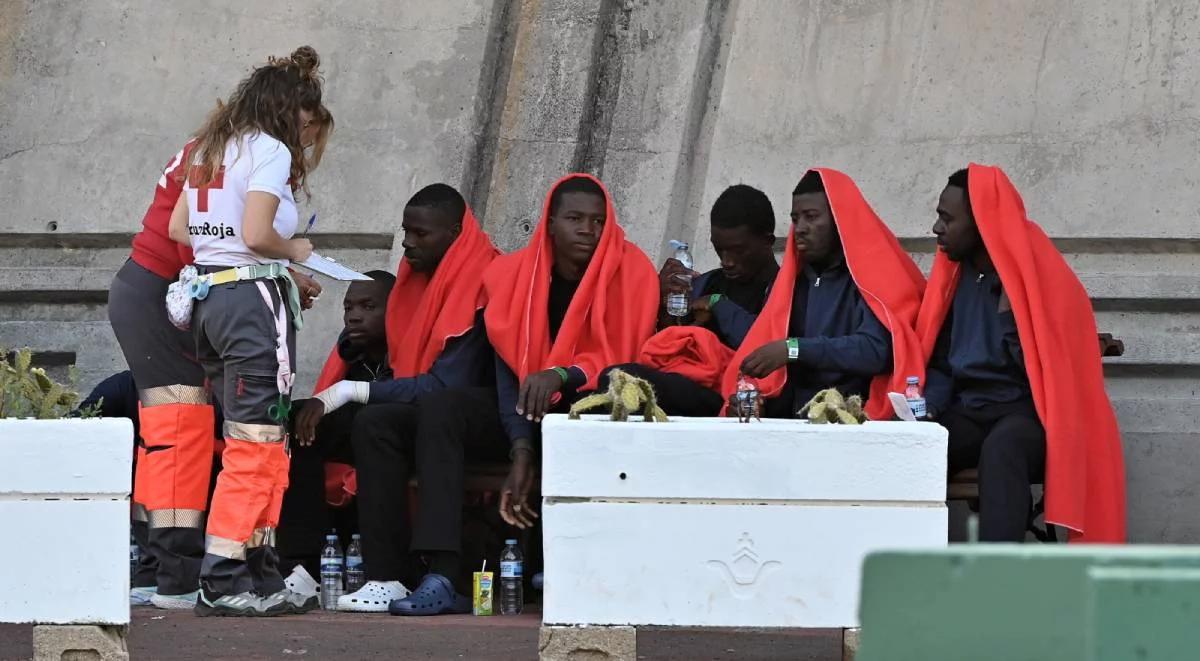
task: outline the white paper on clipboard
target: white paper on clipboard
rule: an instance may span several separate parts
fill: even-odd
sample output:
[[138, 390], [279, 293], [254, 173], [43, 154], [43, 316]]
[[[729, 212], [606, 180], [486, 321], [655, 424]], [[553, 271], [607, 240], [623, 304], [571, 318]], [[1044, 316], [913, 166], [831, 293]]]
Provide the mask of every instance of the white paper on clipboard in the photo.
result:
[[331, 259], [313, 252], [308, 259], [298, 263], [298, 265], [310, 270], [341, 281], [368, 281], [372, 278], [344, 266]]

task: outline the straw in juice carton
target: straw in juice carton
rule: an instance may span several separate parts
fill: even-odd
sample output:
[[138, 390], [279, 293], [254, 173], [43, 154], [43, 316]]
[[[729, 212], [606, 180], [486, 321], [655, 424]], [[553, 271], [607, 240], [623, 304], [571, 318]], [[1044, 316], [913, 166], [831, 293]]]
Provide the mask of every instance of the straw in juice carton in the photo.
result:
[[473, 614], [477, 616], [493, 616], [494, 572], [486, 572], [486, 558], [480, 571], [473, 573]]

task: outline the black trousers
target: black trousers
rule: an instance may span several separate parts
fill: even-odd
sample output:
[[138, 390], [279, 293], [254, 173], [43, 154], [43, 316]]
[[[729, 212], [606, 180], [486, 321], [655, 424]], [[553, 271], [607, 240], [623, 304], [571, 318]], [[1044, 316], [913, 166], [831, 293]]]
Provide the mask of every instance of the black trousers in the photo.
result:
[[[315, 578], [319, 572], [319, 558], [324, 545], [324, 536], [335, 528], [345, 550], [352, 534], [358, 532], [355, 500], [342, 507], [333, 507], [326, 502], [325, 485], [325, 463], [329, 461], [355, 465], [351, 437], [354, 418], [364, 406], [352, 402], [323, 417], [317, 426], [314, 443], [304, 447], [293, 439], [290, 444], [289, 486], [284, 496], [279, 525], [276, 532], [276, 547], [285, 573], [299, 563]], [[298, 400], [293, 403], [293, 414], [301, 411], [309, 400]]]
[[[167, 316], [164, 300], [170, 282], [129, 259], [119, 270], [110, 287], [108, 306], [110, 322], [141, 396], [149, 390], [170, 385], [191, 392], [200, 391], [205, 381], [204, 371], [196, 357], [195, 343], [191, 333], [174, 328]], [[153, 524], [136, 522], [133, 529], [144, 559], [133, 581], [136, 586], [156, 585], [160, 593], [175, 595], [195, 591], [204, 551], [204, 512], [187, 511], [188, 516], [154, 515]], [[176, 438], [155, 438], [150, 442], [138, 440], [150, 452], [174, 453]], [[135, 503], [142, 494], [134, 493]], [[195, 470], [210, 470], [208, 465]]]
[[[487, 387], [443, 391], [423, 396], [418, 404], [374, 404], [364, 407], [355, 417], [352, 427], [352, 443], [358, 475], [358, 513], [368, 580], [399, 580], [407, 583], [420, 579], [410, 560], [409, 551], [417, 553], [443, 551], [461, 553], [464, 474], [466, 463], [503, 461], [508, 459], [509, 446], [500, 421], [495, 391]], [[408, 477], [415, 471], [419, 485], [417, 511], [411, 529], [408, 524]]]
[[980, 500], [979, 539], [985, 542], [1019, 542], [1024, 540], [1031, 504], [1031, 485], [1042, 481], [1045, 468], [1045, 432], [1031, 399], [1013, 403], [992, 405], [984, 409], [974, 409], [956, 403], [938, 420], [949, 432], [948, 468], [951, 473], [974, 467], [978, 467]]
[[679, 374], [666, 372], [635, 363], [631, 363], [611, 367], [605, 370], [600, 377], [597, 389], [604, 392], [609, 386], [608, 374], [614, 369], [619, 369], [633, 376], [645, 379], [653, 386], [659, 404], [669, 416], [700, 417], [713, 417], [719, 415], [723, 402], [721, 395]]

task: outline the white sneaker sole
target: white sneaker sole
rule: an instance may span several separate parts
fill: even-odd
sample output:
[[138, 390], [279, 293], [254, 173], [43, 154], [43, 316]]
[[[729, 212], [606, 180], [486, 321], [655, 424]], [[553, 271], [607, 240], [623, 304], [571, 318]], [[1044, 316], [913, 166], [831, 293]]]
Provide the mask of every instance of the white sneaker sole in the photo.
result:
[[194, 608], [196, 604], [198, 596], [198, 592], [195, 592], [182, 595], [166, 595], [156, 594], [150, 597], [150, 603], [157, 608], [167, 610], [186, 610]]

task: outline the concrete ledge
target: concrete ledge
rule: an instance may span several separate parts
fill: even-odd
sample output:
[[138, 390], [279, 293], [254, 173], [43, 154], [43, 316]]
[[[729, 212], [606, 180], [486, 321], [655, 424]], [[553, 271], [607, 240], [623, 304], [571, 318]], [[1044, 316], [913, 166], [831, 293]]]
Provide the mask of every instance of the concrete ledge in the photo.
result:
[[860, 628], [848, 628], [843, 630], [842, 645], [842, 661], [855, 661], [859, 645], [859, 640]]
[[127, 626], [77, 625], [38, 625], [33, 628], [33, 641], [34, 661], [74, 661], [78, 660], [115, 661], [129, 661], [129, 655], [126, 643]]
[[637, 661], [636, 632], [635, 627], [619, 626], [611, 627], [599, 626], [561, 627], [557, 626], [542, 626], [539, 633], [539, 661]]

